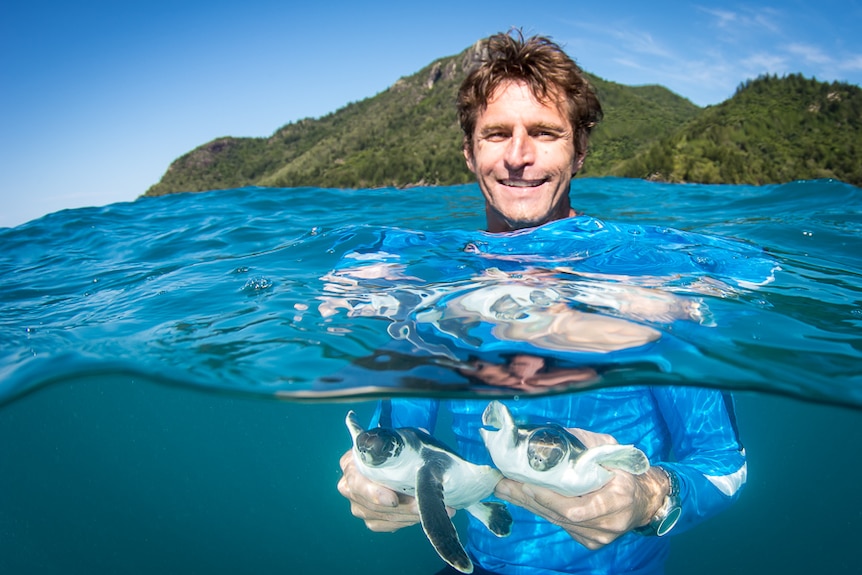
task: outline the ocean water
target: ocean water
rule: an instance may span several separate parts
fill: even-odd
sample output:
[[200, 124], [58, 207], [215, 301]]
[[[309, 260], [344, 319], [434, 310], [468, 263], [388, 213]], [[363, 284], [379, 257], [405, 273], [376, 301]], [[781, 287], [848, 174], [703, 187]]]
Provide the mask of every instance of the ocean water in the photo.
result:
[[[862, 493], [857, 489], [862, 428], [862, 265], [862, 189], [829, 180], [760, 187], [672, 185], [613, 179], [576, 180], [573, 204], [595, 218], [578, 218], [578, 232], [596, 241], [579, 246], [561, 244], [571, 228], [501, 240], [476, 231], [483, 226], [482, 204], [476, 186], [398, 190], [246, 189], [150, 198], [105, 207], [58, 212], [0, 234], [0, 573], [434, 573], [442, 565], [417, 527], [394, 534], [369, 533], [336, 492], [339, 456], [350, 445], [342, 416], [351, 407], [367, 418], [378, 395], [511, 393], [464, 376], [464, 365], [477, 357], [489, 363], [512, 351], [540, 353], [560, 365], [597, 367], [603, 374], [593, 385], [641, 383], [715, 386], [736, 391], [740, 430], [749, 455], [749, 481], [740, 502], [714, 520], [675, 538], [668, 573], [856, 573], [855, 541], [862, 530]], [[466, 297], [501, 281], [534, 283], [577, 310], [634, 322], [661, 334], [657, 342], [609, 353], [566, 349], [540, 329], [525, 335], [489, 330]], [[658, 289], [670, 297], [648, 312], [627, 306], [642, 288]], [[555, 308], [535, 300], [525, 313], [541, 324]], [[355, 267], [385, 271], [356, 281]], [[536, 275], [515, 273], [526, 264]], [[542, 391], [577, 392], [566, 386]], [[542, 275], [550, 267], [569, 271]]]

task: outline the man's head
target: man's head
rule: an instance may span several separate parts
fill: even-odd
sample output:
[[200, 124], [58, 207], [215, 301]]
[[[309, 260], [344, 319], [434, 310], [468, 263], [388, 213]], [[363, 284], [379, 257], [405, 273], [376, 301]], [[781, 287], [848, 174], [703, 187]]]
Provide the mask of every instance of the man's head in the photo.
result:
[[464, 152], [468, 166], [475, 174], [485, 197], [489, 231], [502, 231], [531, 227], [570, 215], [568, 192], [571, 177], [582, 167], [590, 131], [601, 117], [601, 107], [595, 94], [580, 69], [555, 43], [544, 37], [521, 38], [499, 33], [485, 42], [486, 55], [481, 64], [464, 81], [458, 94], [458, 113], [464, 135]]

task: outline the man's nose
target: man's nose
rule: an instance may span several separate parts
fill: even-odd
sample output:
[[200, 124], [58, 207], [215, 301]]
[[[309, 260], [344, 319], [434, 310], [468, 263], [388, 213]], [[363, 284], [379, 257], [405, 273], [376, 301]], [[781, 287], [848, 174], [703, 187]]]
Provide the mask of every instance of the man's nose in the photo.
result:
[[534, 162], [535, 158], [535, 148], [534, 143], [528, 134], [516, 134], [511, 137], [506, 151], [505, 160], [507, 167], [515, 170], [520, 169]]

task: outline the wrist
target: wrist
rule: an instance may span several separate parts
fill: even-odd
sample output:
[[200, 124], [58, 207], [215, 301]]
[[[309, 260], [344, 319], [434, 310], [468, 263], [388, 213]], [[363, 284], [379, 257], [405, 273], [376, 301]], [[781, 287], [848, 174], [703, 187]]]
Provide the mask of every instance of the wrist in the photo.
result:
[[671, 489], [670, 477], [664, 468], [657, 465], [649, 467], [648, 473], [651, 480], [651, 486], [649, 504], [647, 507], [647, 514], [640, 526], [646, 526], [661, 509], [670, 493]]
[[650, 471], [655, 470], [659, 477], [658, 481], [660, 486], [657, 491], [659, 503], [653, 505], [654, 512], [650, 517], [648, 522], [644, 525], [635, 529], [636, 532], [646, 535], [662, 536], [668, 533], [676, 524], [681, 514], [681, 509], [679, 491], [679, 480], [675, 472], [660, 466], [653, 466]]

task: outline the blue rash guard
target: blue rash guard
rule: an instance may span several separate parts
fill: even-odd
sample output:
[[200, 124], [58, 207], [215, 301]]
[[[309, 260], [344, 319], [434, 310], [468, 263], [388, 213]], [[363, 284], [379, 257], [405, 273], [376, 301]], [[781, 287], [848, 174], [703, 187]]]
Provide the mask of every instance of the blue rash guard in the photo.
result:
[[[559, 396], [504, 401], [518, 423], [542, 424], [548, 422], [612, 435], [622, 444], [632, 444], [644, 451], [653, 465], [660, 464], [679, 476], [682, 515], [671, 534], [680, 533], [722, 510], [735, 500], [746, 477], [745, 455], [737, 435], [731, 396], [720, 391], [687, 387], [631, 386]], [[467, 550], [477, 564], [490, 571], [504, 575], [610, 574], [614, 573], [661, 574], [669, 551], [669, 539], [630, 532], [598, 550], [589, 550], [573, 539], [561, 528], [523, 509], [509, 504], [514, 521], [512, 532], [508, 538], [497, 538], [469, 513]], [[451, 411], [457, 453], [475, 463], [493, 465], [480, 436], [481, 415], [487, 404], [485, 400], [396, 399], [391, 401], [391, 424], [396, 427], [421, 427], [433, 433], [440, 407]], [[381, 402], [371, 424], [377, 425], [381, 414]]]
[[[358, 274], [350, 280], [367, 293], [355, 303], [368, 307], [360, 315], [381, 315], [413, 328], [408, 333], [423, 336], [410, 342], [419, 350], [430, 349], [428, 342], [446, 344], [449, 352], [476, 352], [502, 346], [509, 352], [537, 353], [529, 341], [497, 341], [491, 325], [457, 316], [457, 326], [472, 328], [465, 334], [481, 341], [472, 343], [450, 333], [440, 322], [422, 323], [412, 309], [375, 304], [372, 295], [386, 294], [395, 287], [407, 292], [414, 283], [421, 297], [426, 285], [446, 281], [449, 289], [461, 289], [456, 282], [484, 276], [489, 269], [518, 273], [533, 266], [543, 269], [562, 267], [582, 275], [575, 281], [552, 284], [569, 295], [573, 306], [595, 303], [597, 310], [625, 316], [620, 305], [596, 300], [603, 290], [589, 287], [590, 274], [600, 274], [607, 283], [625, 277], [634, 285], [656, 286], [698, 296], [703, 290], [691, 289], [700, 282], [723, 294], [771, 282], [778, 265], [760, 249], [727, 239], [660, 227], [612, 223], [584, 216], [564, 219], [529, 230], [507, 234], [386, 230], [376, 234], [368, 247], [346, 259], [339, 273], [351, 278], [351, 268], [372, 263], [392, 266], [393, 276]], [[629, 386], [505, 402], [519, 424], [553, 423], [612, 435], [620, 444], [632, 444], [644, 451], [652, 464], [674, 471], [679, 478], [682, 515], [671, 535], [685, 531], [733, 503], [746, 479], [745, 454], [737, 435], [731, 395], [720, 391], [687, 387]], [[469, 515], [467, 549], [475, 562], [486, 570], [504, 575], [608, 574], [612, 573], [661, 574], [669, 551], [669, 538], [630, 533], [593, 552], [572, 539], [563, 529], [519, 507], [509, 505], [514, 521], [510, 537], [496, 538], [477, 520]], [[433, 433], [441, 407], [451, 413], [457, 453], [479, 464], [493, 464], [478, 432], [487, 400], [391, 399], [391, 424], [396, 427], [421, 427]], [[427, 305], [439, 310], [448, 302], [445, 295]], [[646, 354], [651, 348], [646, 346], [614, 353]], [[674, 343], [667, 332], [658, 343]], [[613, 300], [616, 290], [611, 286], [605, 299]], [[379, 424], [380, 406], [371, 424]], [[351, 289], [346, 297], [356, 297], [357, 289]]]

